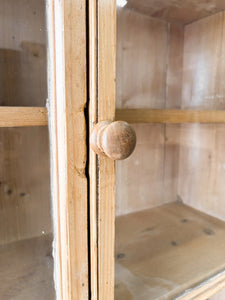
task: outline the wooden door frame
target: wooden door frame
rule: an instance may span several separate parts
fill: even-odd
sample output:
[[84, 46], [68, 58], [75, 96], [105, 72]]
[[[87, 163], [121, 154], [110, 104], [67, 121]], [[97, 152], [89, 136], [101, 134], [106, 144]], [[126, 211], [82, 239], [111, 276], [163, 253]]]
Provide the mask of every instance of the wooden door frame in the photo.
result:
[[[89, 149], [89, 181], [87, 173], [87, 132], [86, 127], [87, 117], [85, 105], [89, 105], [89, 133], [95, 123], [104, 120], [115, 120], [115, 66], [116, 44], [116, 0], [63, 0], [47, 0], [48, 39], [49, 79], [49, 123], [51, 152], [52, 205], [53, 209], [55, 280], [57, 299], [64, 300], [84, 300], [88, 299], [109, 300], [114, 300], [114, 274], [115, 206], [114, 183], [115, 179], [114, 162], [108, 158], [98, 157]], [[88, 227], [90, 223], [90, 236], [90, 266], [88, 262]], [[87, 18], [89, 22], [89, 47], [87, 47]], [[88, 199], [89, 198], [90, 217], [88, 222]], [[89, 103], [87, 103], [87, 94], [89, 90]], [[89, 72], [89, 80], [87, 83], [86, 77]], [[89, 57], [89, 64], [87, 64], [87, 53]], [[88, 197], [88, 188], [91, 193]]]
[[[114, 266], [115, 220], [115, 194], [114, 190], [115, 178], [115, 168], [113, 160], [103, 157], [97, 157], [93, 151], [88, 148], [86, 124], [89, 118], [89, 133], [97, 122], [115, 119], [115, 88], [116, 66], [116, 0], [47, 0], [48, 45], [49, 77], [49, 102], [48, 106], [51, 156], [52, 204], [54, 232], [54, 258], [55, 264], [54, 273], [57, 299], [62, 300], [107, 300], [114, 300]], [[195, 288], [186, 295], [181, 295], [180, 299], [206, 299], [225, 287], [224, 274], [220, 274], [208, 282]], [[85, 107], [88, 103], [89, 109], [89, 117]], [[89, 32], [88, 40], [89, 44], [87, 48], [87, 32]], [[89, 159], [87, 159], [87, 151], [89, 151]], [[88, 242], [88, 230], [90, 230], [89, 238]], [[87, 92], [89, 100], [87, 104]], [[87, 172], [89, 167], [89, 179]]]
[[[108, 158], [96, 155], [90, 148], [89, 157], [90, 198], [90, 228], [91, 270], [91, 299], [96, 300], [114, 300], [114, 254], [115, 232], [115, 193], [114, 189], [115, 181], [115, 169], [114, 162]], [[115, 120], [115, 89], [116, 67], [116, 0], [89, 0], [89, 7], [89, 97], [90, 101], [89, 108], [89, 132], [91, 132], [94, 125], [98, 122], [106, 120], [112, 121]]]
[[85, 109], [87, 94], [87, 80], [86, 22], [86, 0], [47, 0], [48, 42], [49, 80], [49, 121], [51, 160], [52, 204], [54, 236], [54, 259], [55, 265], [54, 272], [57, 300], [89, 300], [88, 257], [88, 202], [87, 163], [86, 120]]

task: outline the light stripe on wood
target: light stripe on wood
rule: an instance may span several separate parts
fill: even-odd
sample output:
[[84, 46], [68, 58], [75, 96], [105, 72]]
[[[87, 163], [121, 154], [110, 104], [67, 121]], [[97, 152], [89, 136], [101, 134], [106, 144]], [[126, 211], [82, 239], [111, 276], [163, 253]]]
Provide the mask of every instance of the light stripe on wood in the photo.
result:
[[7, 107], [3, 106], [5, 107], [0, 107], [0, 127], [15, 127], [34, 126], [45, 126], [48, 124], [47, 109], [43, 107]]
[[[89, 205], [90, 223], [89, 227], [90, 233], [90, 286], [91, 300], [98, 300], [98, 242], [97, 209], [97, 169], [98, 171], [97, 162], [97, 158], [95, 153], [89, 146]], [[96, 1], [89, 1], [89, 100], [89, 132], [91, 133], [95, 124], [96, 124], [98, 116], [97, 115], [97, 60], [96, 62], [97, 56], [97, 5]]]
[[175, 124], [182, 123], [225, 123], [225, 111], [206, 111], [184, 110], [177, 110], [155, 109], [116, 109], [116, 120], [121, 120], [126, 121], [130, 123], [171, 123]]

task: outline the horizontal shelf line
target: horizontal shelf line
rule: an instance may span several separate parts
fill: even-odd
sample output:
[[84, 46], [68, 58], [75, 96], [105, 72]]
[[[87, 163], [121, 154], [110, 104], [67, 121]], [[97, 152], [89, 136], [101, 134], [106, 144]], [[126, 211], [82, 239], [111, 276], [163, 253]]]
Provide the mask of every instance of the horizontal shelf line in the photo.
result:
[[[225, 123], [225, 111], [206, 111], [184, 110], [150, 109], [116, 109], [116, 120], [121, 120], [126, 121], [130, 123], [171, 123], [175, 124], [184, 123]], [[48, 122], [47, 109], [44, 107], [0, 107], [0, 127], [14, 127], [37, 126], [47, 126]]]
[[0, 127], [15, 127], [34, 126], [44, 126], [48, 125], [47, 109], [44, 107], [7, 107], [3, 106], [5, 107], [0, 107]]
[[116, 120], [121, 120], [126, 121], [129, 123], [171, 123], [175, 124], [182, 123], [225, 123], [225, 111], [210, 111], [180, 110], [158, 109], [116, 109]]

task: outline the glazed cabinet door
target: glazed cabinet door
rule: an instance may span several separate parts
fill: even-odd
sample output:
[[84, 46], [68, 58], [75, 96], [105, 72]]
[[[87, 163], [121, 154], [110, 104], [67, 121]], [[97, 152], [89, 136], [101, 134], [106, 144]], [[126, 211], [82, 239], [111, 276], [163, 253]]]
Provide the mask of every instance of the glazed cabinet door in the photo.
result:
[[61, 300], [89, 300], [89, 284], [88, 275], [89, 271], [88, 256], [88, 198], [87, 167], [87, 128], [86, 124], [87, 80], [87, 40], [86, 35], [87, 5], [85, 0], [48, 0], [47, 5], [48, 16], [49, 60], [49, 125], [51, 141], [52, 198], [55, 242], [55, 282], [57, 297]]
[[88, 227], [87, 140], [86, 112], [87, 90], [87, 4], [85, 0], [20, 0], [0, 0], [0, 178], [0, 300], [85, 300], [89, 300]]
[[0, 4], [0, 300], [24, 300], [33, 299], [54, 300], [56, 296], [54, 285], [54, 272], [53, 249], [52, 245], [54, 238], [52, 222], [51, 205], [49, 138], [46, 104], [48, 95], [47, 68], [47, 39], [46, 6], [45, 1], [16, 1], [12, 0], [7, 1], [2, 0]]
[[192, 299], [205, 300], [224, 299], [224, 291], [214, 295], [225, 287], [225, 208], [224, 204], [225, 184], [225, 162], [224, 158], [225, 140], [225, 93], [224, 76], [225, 64], [224, 53], [225, 47], [224, 14], [225, 4], [213, 1], [190, 2], [189, 0], [179, 1], [135, 0], [100, 0], [88, 2], [88, 91], [89, 153], [88, 157], [89, 175], [88, 179], [89, 193], [90, 297], [94, 300], [146, 300], [177, 299], [188, 300]]
[[[114, 295], [114, 254], [115, 232], [115, 196], [114, 192], [115, 176], [115, 165], [113, 160], [103, 155], [97, 156], [90, 146], [89, 160], [90, 198], [90, 248], [91, 270], [91, 295], [92, 299], [113, 299]], [[103, 121], [113, 122], [115, 119], [115, 75], [116, 35], [116, 4], [114, 0], [102, 0], [98, 1], [89, 1], [89, 94], [90, 101], [89, 106], [89, 125], [90, 143], [96, 144], [96, 136], [91, 135], [96, 125]]]

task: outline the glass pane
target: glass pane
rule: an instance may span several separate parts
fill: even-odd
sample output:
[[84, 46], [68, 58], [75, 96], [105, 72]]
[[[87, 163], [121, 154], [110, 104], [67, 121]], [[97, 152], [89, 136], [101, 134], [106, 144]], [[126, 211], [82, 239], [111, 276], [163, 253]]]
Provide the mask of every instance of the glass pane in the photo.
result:
[[46, 61], [46, 36], [45, 11], [46, 1], [42, 0], [19, 0], [0, 0], [0, 87], [0, 106], [45, 106], [47, 95], [47, 81], [46, 77], [47, 72]]
[[49, 152], [48, 131], [47, 127], [33, 127], [31, 128], [1, 128], [0, 131], [0, 238], [0, 299], [9, 300], [9, 299], [24, 300], [36, 299], [39, 300], [54, 300], [55, 296], [53, 280], [52, 233], [50, 183], [50, 173]]
[[[116, 162], [116, 246], [115, 300], [173, 299], [225, 271], [225, 207], [224, 203], [225, 185], [225, 162], [224, 158], [225, 142], [225, 125], [213, 123], [186, 123], [181, 121], [176, 124], [169, 123], [177, 116], [173, 113], [169, 122], [132, 123], [137, 135], [137, 145], [133, 155], [126, 160]], [[121, 7], [117, 6], [117, 109], [124, 110], [133, 109], [134, 117], [138, 110], [153, 110], [153, 115], [163, 111], [178, 110], [195, 111], [200, 110], [225, 111], [225, 90], [224, 79], [225, 61], [224, 56], [225, 42], [224, 25], [225, 27], [224, 11], [214, 14], [217, 8], [213, 11], [198, 10], [197, 18], [194, 4], [189, 10], [190, 24], [186, 24], [187, 8], [182, 11], [182, 6], [189, 1], [183, 1], [179, 8], [174, 6], [170, 1], [164, 2], [155, 0], [137, 1], [118, 1]]]
[[[50, 178], [49, 143], [48, 128], [47, 127], [7, 128], [0, 128], [0, 257], [0, 299], [7, 300], [55, 300], [53, 273], [52, 240], [53, 242], [51, 211]], [[6, 1], [0, 0], [0, 106], [45, 106], [47, 95], [46, 27], [46, 15], [45, 11], [46, 1], [42, 0], [12, 0]]]

